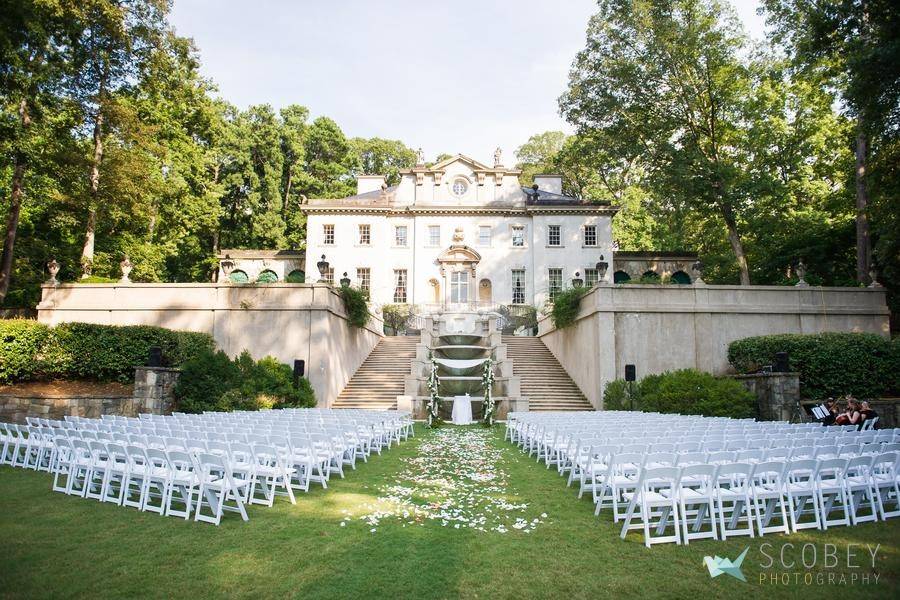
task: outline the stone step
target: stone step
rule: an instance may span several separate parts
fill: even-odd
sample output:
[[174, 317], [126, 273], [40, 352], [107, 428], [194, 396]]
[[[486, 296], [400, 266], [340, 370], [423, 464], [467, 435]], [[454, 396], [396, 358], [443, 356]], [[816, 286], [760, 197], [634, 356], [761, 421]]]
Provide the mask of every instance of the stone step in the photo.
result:
[[580, 390], [559, 363], [556, 358], [538, 337], [502, 336], [502, 341], [507, 347], [507, 357], [513, 361], [513, 374], [520, 377], [522, 394], [529, 399], [529, 410], [541, 411], [562, 410], [572, 411], [593, 409]]
[[381, 339], [347, 384], [333, 404], [333, 408], [359, 408], [377, 410], [396, 410], [396, 397], [404, 392], [404, 377], [410, 373], [412, 361], [416, 354], [416, 346], [421, 340], [417, 336], [389, 336]]

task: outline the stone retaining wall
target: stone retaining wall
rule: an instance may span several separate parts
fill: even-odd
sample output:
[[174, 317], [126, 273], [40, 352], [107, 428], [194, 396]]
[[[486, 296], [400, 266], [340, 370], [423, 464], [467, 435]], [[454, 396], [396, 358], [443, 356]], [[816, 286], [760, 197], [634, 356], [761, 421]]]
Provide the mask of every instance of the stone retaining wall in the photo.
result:
[[728, 343], [746, 337], [783, 333], [866, 332], [889, 337], [889, 313], [883, 288], [701, 285], [599, 285], [581, 299], [578, 318], [571, 327], [557, 331], [549, 317], [539, 319], [539, 336], [596, 409], [602, 409], [602, 392], [607, 382], [624, 377], [626, 364], [635, 365], [637, 378], [676, 369], [693, 368], [721, 375], [731, 372], [727, 357]]
[[140, 412], [148, 412], [141, 409], [141, 400], [130, 396], [97, 397], [93, 396], [65, 396], [43, 397], [3, 395], [0, 399], [0, 421], [16, 423], [25, 423], [27, 417], [61, 420], [67, 415], [94, 418], [98, 418], [102, 415], [112, 415], [135, 416]]
[[779, 421], [800, 422], [805, 413], [802, 409], [800, 403], [800, 384], [799, 373], [793, 372], [783, 372], [779, 373], [763, 373], [732, 376], [751, 392], [756, 395], [760, 421]]
[[141, 413], [170, 414], [174, 404], [173, 390], [181, 371], [174, 368], [135, 366], [135, 381], [133, 394], [129, 396], [104, 396], [66, 395], [54, 396], [0, 395], [0, 422], [25, 423], [27, 417], [61, 420], [66, 416], [76, 416], [90, 418], [98, 418], [103, 415], [114, 415], [134, 417]]
[[219, 348], [234, 357], [247, 349], [256, 360], [269, 355], [291, 366], [295, 360], [305, 360], [306, 376], [314, 390], [318, 406], [328, 408], [383, 336], [383, 321], [374, 314], [365, 328], [355, 328], [350, 325], [343, 301], [338, 291], [324, 284], [254, 284], [154, 283], [150, 284], [74, 284], [44, 285], [38, 320], [49, 325], [67, 322], [83, 322], [113, 325], [154, 325], [176, 330], [186, 330], [210, 333]]

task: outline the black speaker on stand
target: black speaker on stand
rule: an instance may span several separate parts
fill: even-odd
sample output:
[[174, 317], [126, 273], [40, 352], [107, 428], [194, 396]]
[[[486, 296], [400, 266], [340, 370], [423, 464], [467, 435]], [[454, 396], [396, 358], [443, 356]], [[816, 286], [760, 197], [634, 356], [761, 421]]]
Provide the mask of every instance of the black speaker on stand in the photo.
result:
[[305, 371], [305, 360], [301, 359], [295, 359], [293, 367], [293, 382], [295, 388], [299, 387], [299, 379], [304, 377]]
[[634, 410], [634, 387], [636, 380], [636, 366], [633, 364], [625, 364], [625, 375], [626, 387], [630, 403], [630, 410]]
[[774, 360], [772, 367], [772, 371], [781, 373], [785, 372], [789, 372], [789, 354], [786, 352], [776, 352]]
[[163, 367], [162, 348], [158, 346], [153, 346], [149, 348], [148, 362], [147, 366], [152, 367]]

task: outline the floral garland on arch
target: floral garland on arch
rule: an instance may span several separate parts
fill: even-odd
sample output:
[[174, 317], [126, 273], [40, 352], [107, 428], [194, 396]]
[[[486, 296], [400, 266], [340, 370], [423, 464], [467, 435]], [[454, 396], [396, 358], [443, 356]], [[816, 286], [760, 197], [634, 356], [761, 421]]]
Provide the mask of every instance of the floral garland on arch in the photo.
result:
[[429, 392], [429, 397], [426, 403], [427, 421], [427, 428], [433, 428], [439, 426], [441, 422], [439, 415], [439, 408], [441, 399], [438, 393], [440, 380], [437, 374], [438, 364], [432, 355], [431, 360], [430, 374], [427, 381], [427, 385]]
[[489, 427], [493, 425], [496, 411], [496, 404], [493, 397], [492, 390], [494, 381], [493, 366], [493, 359], [487, 358], [483, 364], [482, 380], [482, 384], [484, 391], [484, 401], [483, 405], [484, 409], [483, 421], [485, 425]]

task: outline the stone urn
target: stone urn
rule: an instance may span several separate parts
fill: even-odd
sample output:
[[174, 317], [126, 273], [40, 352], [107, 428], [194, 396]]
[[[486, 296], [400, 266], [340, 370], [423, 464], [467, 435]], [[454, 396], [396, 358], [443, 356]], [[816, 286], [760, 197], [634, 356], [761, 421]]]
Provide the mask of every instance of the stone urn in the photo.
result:
[[58, 262], [53, 258], [51, 261], [47, 263], [47, 268], [50, 275], [50, 279], [46, 283], [50, 285], [57, 285], [60, 283], [57, 278], [57, 274], [58, 274], [60, 270], [60, 266]]
[[133, 265], [128, 256], [126, 255], [124, 259], [120, 263], [120, 268], [122, 276], [119, 283], [131, 283], [129, 276], [133, 269]]

